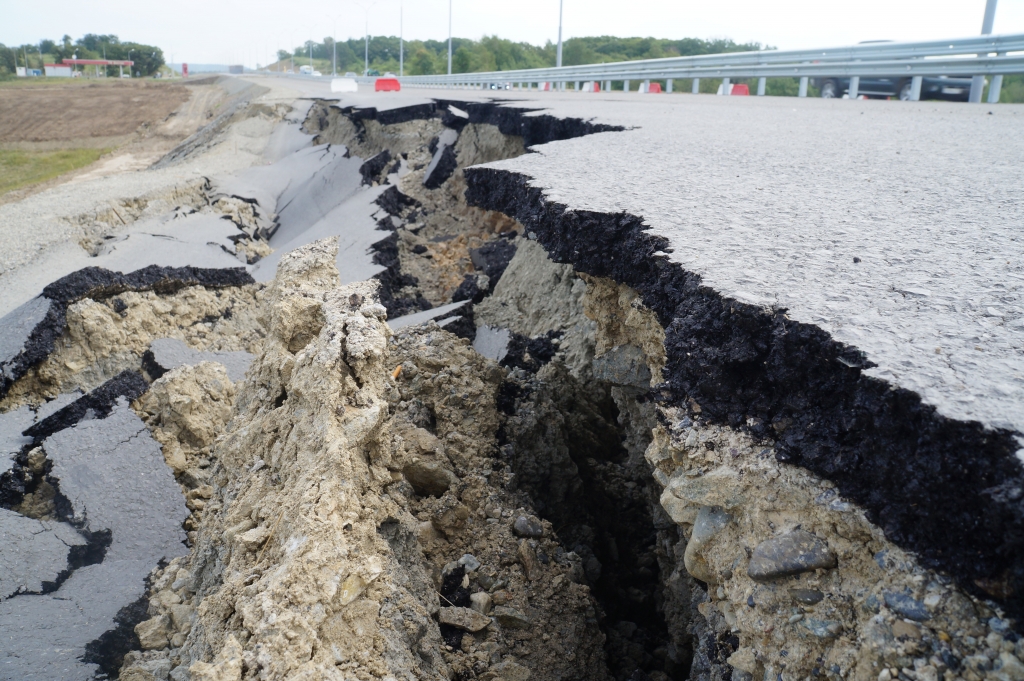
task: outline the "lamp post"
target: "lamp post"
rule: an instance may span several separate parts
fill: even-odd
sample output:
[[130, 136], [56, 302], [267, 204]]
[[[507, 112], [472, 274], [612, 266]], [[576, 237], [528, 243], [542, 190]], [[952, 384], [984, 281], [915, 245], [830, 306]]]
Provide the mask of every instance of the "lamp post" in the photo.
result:
[[400, 2], [400, 71], [399, 76], [404, 77], [404, 28], [403, 3]]
[[564, 0], [560, 0], [559, 22], [558, 35], [556, 59], [556, 67], [562, 67], [562, 31], [563, 9]]
[[[128, 53], [128, 59], [127, 61], [131, 62], [131, 54], [133, 51], [133, 49], [130, 49]], [[133, 77], [132, 76], [131, 73], [133, 64], [129, 64], [129, 78]]]
[[452, 75], [452, 0], [449, 0], [449, 30], [448, 53], [448, 75]]
[[365, 15], [365, 43], [364, 66], [364, 76], [368, 75], [369, 69], [369, 59], [368, 55], [369, 47], [369, 37], [368, 22], [369, 12], [372, 7], [377, 4], [377, 0], [374, 1], [367, 4], [361, 4], [360, 6], [364, 9]]

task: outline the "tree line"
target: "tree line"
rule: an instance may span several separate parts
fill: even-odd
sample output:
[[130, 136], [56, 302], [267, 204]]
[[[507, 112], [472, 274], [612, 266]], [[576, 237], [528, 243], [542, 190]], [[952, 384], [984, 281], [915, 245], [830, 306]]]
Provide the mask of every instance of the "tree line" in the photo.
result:
[[[770, 49], [758, 43], [739, 43], [726, 39], [705, 40], [692, 38], [678, 40], [645, 38], [602, 37], [570, 38], [563, 43], [563, 65], [573, 65], [718, 53]], [[494, 36], [486, 36], [479, 40], [453, 38], [452, 71], [458, 73], [550, 67], [556, 65], [556, 45], [549, 41], [542, 46], [512, 41]], [[427, 75], [448, 73], [448, 40], [407, 40], [404, 46], [405, 75]], [[370, 71], [399, 71], [399, 38], [395, 36], [372, 36], [368, 44]], [[351, 38], [337, 43], [337, 70], [363, 73], [366, 45], [363, 38]], [[330, 37], [320, 42], [308, 41], [291, 52], [283, 50], [278, 53], [279, 62], [293, 59], [299, 63], [311, 53], [314, 60], [331, 62], [334, 56], [334, 42]]]
[[[148, 76], [154, 74], [165, 64], [163, 52], [159, 47], [121, 40], [115, 35], [87, 34], [75, 41], [68, 35], [64, 35], [60, 41], [45, 39], [36, 44], [28, 44], [8, 47], [0, 43], [0, 78], [14, 76], [17, 67], [42, 70], [45, 63], [60, 63], [64, 58], [126, 60], [130, 59], [135, 62], [132, 70], [134, 75]], [[107, 67], [107, 75], [116, 76], [119, 72], [118, 67]]]

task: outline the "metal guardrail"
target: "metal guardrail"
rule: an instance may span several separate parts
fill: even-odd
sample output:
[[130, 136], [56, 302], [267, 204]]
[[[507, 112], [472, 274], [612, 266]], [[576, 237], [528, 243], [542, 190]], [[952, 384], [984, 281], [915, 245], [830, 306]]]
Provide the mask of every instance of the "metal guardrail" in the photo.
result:
[[[797, 77], [801, 79], [800, 94], [805, 97], [809, 77], [846, 77], [861, 78], [905, 76], [914, 80], [913, 99], [920, 95], [920, 78], [928, 76], [963, 76], [994, 75], [1000, 81], [1003, 74], [1024, 73], [1024, 34], [978, 36], [960, 39], [910, 42], [872, 43], [836, 48], [804, 50], [743, 52], [550, 68], [428, 76], [407, 76], [400, 79], [404, 87], [470, 87], [508, 84], [531, 90], [534, 84], [551, 83], [565, 89], [566, 83], [597, 82], [623, 81], [628, 90], [629, 81], [667, 80], [671, 92], [671, 79], [730, 78], [760, 78], [758, 94], [764, 93], [764, 79], [771, 77]], [[998, 91], [994, 80], [989, 101], [998, 101]], [[360, 82], [373, 82], [372, 78], [360, 78]]]

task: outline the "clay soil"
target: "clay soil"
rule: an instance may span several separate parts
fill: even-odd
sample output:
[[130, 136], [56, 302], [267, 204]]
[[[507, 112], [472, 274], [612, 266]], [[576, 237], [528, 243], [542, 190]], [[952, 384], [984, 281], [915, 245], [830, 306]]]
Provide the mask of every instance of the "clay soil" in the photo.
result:
[[190, 98], [190, 89], [180, 84], [145, 80], [132, 81], [108, 80], [80, 85], [76, 82], [41, 83], [37, 86], [4, 88], [0, 103], [0, 145], [24, 142], [38, 143], [75, 141], [78, 147], [82, 138], [109, 138], [132, 134], [143, 125], [162, 122], [183, 103]]

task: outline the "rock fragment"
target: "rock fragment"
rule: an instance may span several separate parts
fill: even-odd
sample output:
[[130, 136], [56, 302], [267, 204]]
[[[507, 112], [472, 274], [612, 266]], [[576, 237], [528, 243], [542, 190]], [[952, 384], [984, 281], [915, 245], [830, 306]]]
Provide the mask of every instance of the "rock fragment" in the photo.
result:
[[531, 619], [521, 612], [513, 608], [506, 606], [499, 606], [494, 608], [492, 615], [498, 622], [501, 626], [511, 629], [528, 629], [531, 623]]
[[455, 476], [444, 468], [438, 462], [418, 460], [405, 467], [403, 473], [418, 495], [440, 497], [449, 489]]
[[519, 515], [513, 523], [513, 533], [519, 537], [538, 538], [543, 536], [544, 531], [543, 526], [539, 520], [535, 516]]
[[901, 616], [913, 620], [922, 622], [930, 619], [931, 615], [922, 602], [915, 599], [907, 593], [889, 592], [883, 594], [886, 605]]
[[748, 569], [748, 575], [756, 581], [763, 582], [820, 569], [830, 569], [837, 566], [836, 558], [823, 541], [809, 532], [799, 529], [763, 542], [755, 548]]
[[439, 612], [439, 620], [441, 623], [456, 627], [463, 630], [475, 633], [487, 627], [491, 622], [490, 618], [474, 609], [462, 607], [442, 607]]
[[487, 615], [491, 612], [492, 606], [492, 597], [486, 592], [478, 592], [470, 595], [470, 599], [472, 609], [483, 615]]
[[519, 664], [512, 660], [502, 660], [504, 661], [490, 667], [489, 671], [496, 673], [502, 681], [528, 681], [531, 676], [531, 671], [527, 668]]
[[170, 627], [170, 618], [164, 615], [161, 615], [144, 621], [135, 626], [135, 632], [138, 637], [143, 650], [157, 650], [165, 648], [169, 645]]

